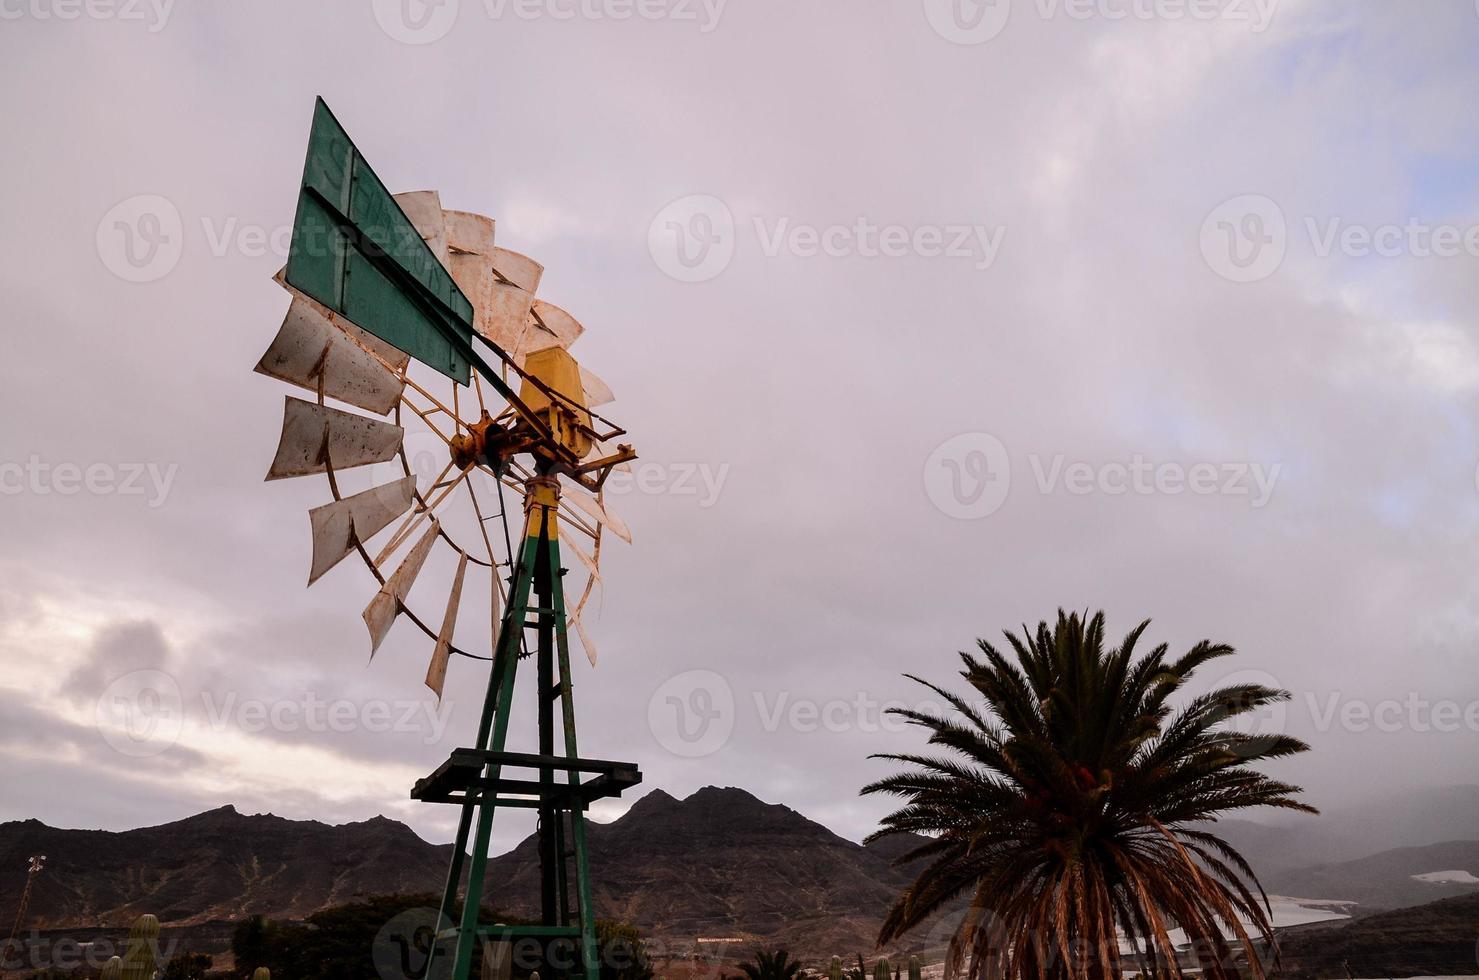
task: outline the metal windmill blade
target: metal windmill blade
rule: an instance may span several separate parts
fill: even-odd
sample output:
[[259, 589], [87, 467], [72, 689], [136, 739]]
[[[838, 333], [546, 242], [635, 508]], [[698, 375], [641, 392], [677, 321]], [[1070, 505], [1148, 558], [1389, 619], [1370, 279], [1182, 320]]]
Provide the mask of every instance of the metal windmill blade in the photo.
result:
[[295, 297], [276, 337], [256, 367], [258, 372], [382, 415], [389, 413], [400, 399], [405, 384], [388, 365], [311, 302]]
[[285, 400], [283, 427], [277, 452], [266, 477], [268, 481], [329, 472], [330, 467], [337, 471], [388, 461], [396, 455], [403, 443], [404, 429], [400, 426], [288, 396]]

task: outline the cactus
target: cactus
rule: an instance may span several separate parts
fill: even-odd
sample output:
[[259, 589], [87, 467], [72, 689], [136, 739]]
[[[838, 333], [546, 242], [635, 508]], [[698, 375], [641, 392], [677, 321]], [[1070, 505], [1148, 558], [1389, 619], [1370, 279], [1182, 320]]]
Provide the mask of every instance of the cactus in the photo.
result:
[[839, 956], [834, 955], [830, 961], [827, 973], [828, 980], [843, 980], [843, 973], [841, 961]]
[[120, 980], [153, 980], [156, 969], [156, 960], [158, 947], [159, 925], [157, 918], [150, 913], [139, 917], [131, 927], [126, 950], [121, 963]]
[[100, 980], [121, 980], [122, 968], [122, 960], [116, 955], [110, 958], [103, 967], [100, 976]]
[[874, 973], [874, 980], [893, 980], [891, 968], [889, 961], [887, 957], [883, 957], [875, 964]]
[[907, 971], [908, 980], [921, 980], [922, 970], [920, 961], [918, 955], [911, 955], [908, 962], [908, 973]]
[[253, 972], [251, 980], [271, 980], [271, 973], [269, 969], [265, 967], [257, 967]]

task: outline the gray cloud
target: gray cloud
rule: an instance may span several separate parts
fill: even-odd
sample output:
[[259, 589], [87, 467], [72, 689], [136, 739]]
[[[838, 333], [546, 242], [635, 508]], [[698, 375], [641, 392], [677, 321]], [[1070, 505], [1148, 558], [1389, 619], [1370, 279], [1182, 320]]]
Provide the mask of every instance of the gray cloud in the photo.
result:
[[[250, 372], [287, 305], [270, 279], [283, 257], [247, 247], [237, 232], [290, 224], [312, 97], [322, 92], [394, 190], [439, 186], [445, 204], [496, 215], [500, 241], [546, 263], [542, 292], [589, 327], [576, 352], [617, 391], [613, 408], [647, 461], [728, 467], [718, 499], [631, 491], [617, 500], [638, 544], [608, 550], [598, 669], [579, 668], [576, 695], [585, 752], [642, 762], [649, 783], [682, 795], [704, 783], [738, 784], [861, 836], [886, 805], [854, 794], [880, 771], [866, 753], [914, 743], [845, 711], [839, 732], [765, 722], [780, 705], [914, 697], [903, 670], [949, 679], [956, 649], [1067, 607], [1106, 607], [1117, 631], [1148, 615], [1173, 647], [1215, 637], [1297, 695], [1287, 724], [1317, 749], [1284, 769], [1325, 801], [1346, 797], [1352, 769], [1379, 773], [1383, 790], [1466, 779], [1477, 732], [1363, 731], [1319, 723], [1329, 701], [1472, 700], [1479, 599], [1470, 583], [1478, 500], [1473, 421], [1479, 382], [1472, 262], [1317, 255], [1305, 223], [1479, 222], [1471, 47], [1479, 25], [1470, 4], [1283, 2], [1263, 34], [1223, 24], [1041, 20], [1023, 2], [1000, 38], [971, 48], [939, 38], [915, 2], [871, 10], [827, 3], [728, 5], [716, 29], [648, 21], [494, 22], [469, 1], [446, 38], [403, 45], [379, 29], [369, 5], [174, 7], [163, 25], [25, 18], [6, 25], [8, 79], [50, 79], [45, 96], [0, 105], [7, 145], [0, 280], [10, 310], [0, 460], [177, 466], [166, 497], [26, 492], [3, 499], [5, 612], [18, 602], [29, 630], [97, 607], [123, 610], [86, 626], [88, 666], [69, 664], [62, 696], [89, 692], [103, 665], [169, 666], [187, 698], [416, 700], [429, 645], [400, 626], [371, 663], [360, 614], [375, 584], [350, 562], [307, 591], [308, 509], [328, 498], [321, 480], [261, 483], [277, 437], [282, 387]], [[775, 224], [851, 228], [861, 215], [875, 225], [1004, 225], [1001, 253], [990, 269], [944, 257], [765, 254]], [[1126, 465], [1138, 455], [1156, 463], [1281, 465], [1266, 507], [1239, 495], [1043, 491], [1033, 464]], [[1229, 283], [1204, 260], [1198, 234], [1214, 207], [1244, 193], [1276, 200], [1290, 225], [1285, 263], [1261, 283]], [[710, 282], [676, 283], [649, 256], [648, 224], [670, 202], [693, 193], [722, 198], [735, 218], [735, 258]], [[123, 282], [97, 255], [97, 224], [120, 200], [162, 194], [181, 212], [180, 262], [154, 283]], [[700, 668], [725, 676], [737, 704], [733, 735], [710, 756], [676, 756], [649, 727], [648, 704], [670, 678]], [[999, 438], [1011, 461], [1010, 490], [993, 515], [958, 521], [926, 492], [925, 462], [946, 439], [972, 431]], [[473, 712], [456, 708], [436, 745], [416, 733], [260, 731], [253, 745], [321, 747], [347, 762], [430, 768], [473, 735]], [[350, 819], [402, 806], [409, 787], [388, 778], [382, 788], [235, 803]], [[228, 800], [150, 793], [109, 772], [116, 827]], [[40, 768], [23, 804], [67, 822], [69, 779]], [[485, 668], [457, 662], [448, 689], [476, 703]], [[427, 836], [449, 836], [445, 814], [404, 809]], [[414, 596], [435, 608], [441, 569]]]

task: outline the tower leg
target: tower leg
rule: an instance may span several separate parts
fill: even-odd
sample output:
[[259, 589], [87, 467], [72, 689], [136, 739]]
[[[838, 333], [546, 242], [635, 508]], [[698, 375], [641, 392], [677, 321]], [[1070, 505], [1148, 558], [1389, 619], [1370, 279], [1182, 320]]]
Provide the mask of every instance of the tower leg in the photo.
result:
[[[418, 783], [413, 797], [462, 804], [456, 843], [442, 899], [441, 922], [458, 924], [440, 933], [425, 974], [431, 980], [468, 980], [479, 940], [507, 942], [520, 935], [543, 942], [545, 967], [551, 980], [560, 975], [599, 980], [600, 969], [584, 810], [593, 799], [615, 795], [642, 780], [634, 764], [581, 760], [578, 754], [557, 516], [558, 488], [552, 481], [534, 491], [526, 502], [525, 539], [512, 575], [508, 606], [501, 623], [475, 750], [459, 748], [437, 773]], [[499, 805], [533, 807], [539, 815], [538, 841], [541, 867], [540, 925], [533, 927], [485, 925], [479, 919], [494, 812]], [[536, 630], [535, 642], [539, 752], [535, 755], [505, 752], [518, 661], [527, 629]], [[504, 766], [538, 770], [537, 782], [501, 776]], [[570, 961], [563, 946], [574, 939], [580, 948], [579, 964]], [[559, 727], [563, 730], [563, 753], [559, 752], [554, 703], [560, 701]], [[573, 862], [575, 916], [571, 912], [570, 858]], [[583, 784], [581, 772], [599, 773], [598, 782]], [[460, 912], [456, 907], [459, 889], [464, 891]]]
[[[580, 917], [582, 961], [586, 980], [599, 980], [599, 967], [595, 918], [585, 828], [584, 809], [577, 805], [570, 810], [571, 834], [576, 865], [577, 901]], [[559, 688], [566, 755], [571, 758], [579, 758], [574, 713], [569, 648], [563, 591], [563, 574], [559, 567], [558, 539], [549, 541], [552, 565], [557, 569], [551, 583], [551, 606], [559, 613], [554, 634], [560, 680]], [[569, 769], [567, 777], [573, 795], [580, 784], [580, 773]]]
[[[468, 867], [467, 882], [451, 965], [452, 980], [467, 980], [471, 966], [496, 799], [472, 794], [463, 805], [453, 854], [437, 922], [452, 922], [464, 862]], [[509, 599], [501, 625], [478, 733], [478, 747], [501, 753], [505, 747], [522, 634], [537, 551], [537, 537], [528, 537], [512, 578]], [[441, 944], [433, 944], [427, 974], [429, 978], [446, 977], [446, 969], [433, 971]], [[494, 763], [487, 766], [482, 774], [489, 782], [498, 780], [502, 767]], [[464, 854], [475, 813], [477, 820], [471, 855]]]

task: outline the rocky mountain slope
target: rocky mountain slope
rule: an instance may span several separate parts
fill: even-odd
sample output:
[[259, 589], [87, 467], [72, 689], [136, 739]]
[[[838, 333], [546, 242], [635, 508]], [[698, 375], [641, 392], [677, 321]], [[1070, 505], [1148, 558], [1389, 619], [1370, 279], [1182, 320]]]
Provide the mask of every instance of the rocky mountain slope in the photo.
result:
[[1477, 969], [1475, 937], [1479, 934], [1479, 890], [1471, 894], [1363, 917], [1352, 922], [1324, 923], [1289, 931], [1281, 939], [1283, 965], [1277, 976], [1302, 978], [1446, 976], [1471, 976]]
[[[609, 825], [591, 825], [589, 837], [598, 911], [603, 916], [636, 924], [647, 933], [679, 944], [696, 938], [733, 939], [845, 954], [870, 950], [884, 910], [909, 880], [889, 859], [901, 849], [883, 844], [868, 849], [842, 838], [786, 806], [766, 804], [743, 790], [708, 787], [681, 801], [660, 790], [648, 794], [620, 819]], [[538, 871], [536, 841], [532, 838], [490, 864], [490, 881], [500, 881], [499, 892], [521, 897], [509, 912], [536, 914]]]
[[[47, 870], [38, 878], [27, 919], [29, 928], [121, 927], [143, 912], [156, 913], [165, 924], [189, 925], [261, 914], [289, 920], [369, 894], [440, 892], [451, 846], [429, 844], [401, 823], [383, 818], [337, 826], [265, 815], [246, 816], [228, 806], [169, 824], [119, 833], [55, 829], [33, 820], [0, 824], [0, 921], [13, 921], [29, 854], [48, 854]], [[588, 825], [599, 915], [635, 924], [664, 945], [681, 951], [701, 937], [784, 944], [819, 955], [870, 950], [883, 911], [907, 879], [889, 860], [902, 849], [898, 844], [862, 848], [784, 806], [766, 804], [743, 790], [706, 788], [681, 801], [661, 791], [651, 792], [615, 823]], [[536, 910], [539, 877], [533, 838], [489, 864], [487, 901], [513, 915]]]
[[1323, 864], [1267, 875], [1264, 884], [1270, 891], [1295, 897], [1352, 900], [1366, 907], [1395, 908], [1422, 904], [1449, 897], [1479, 894], [1479, 840], [1447, 842], [1425, 846], [1392, 849], [1352, 861]]
[[324, 907], [373, 893], [440, 891], [452, 848], [428, 844], [402, 823], [382, 818], [336, 826], [310, 821], [293, 821], [267, 814], [247, 816], [227, 806], [172, 823], [118, 833], [53, 828], [34, 820], [0, 823], [0, 921], [13, 922], [29, 855], [46, 854], [46, 870], [37, 877], [27, 918], [30, 927], [124, 925], [145, 911], [158, 915], [162, 922], [187, 924], [259, 914], [296, 919]]

